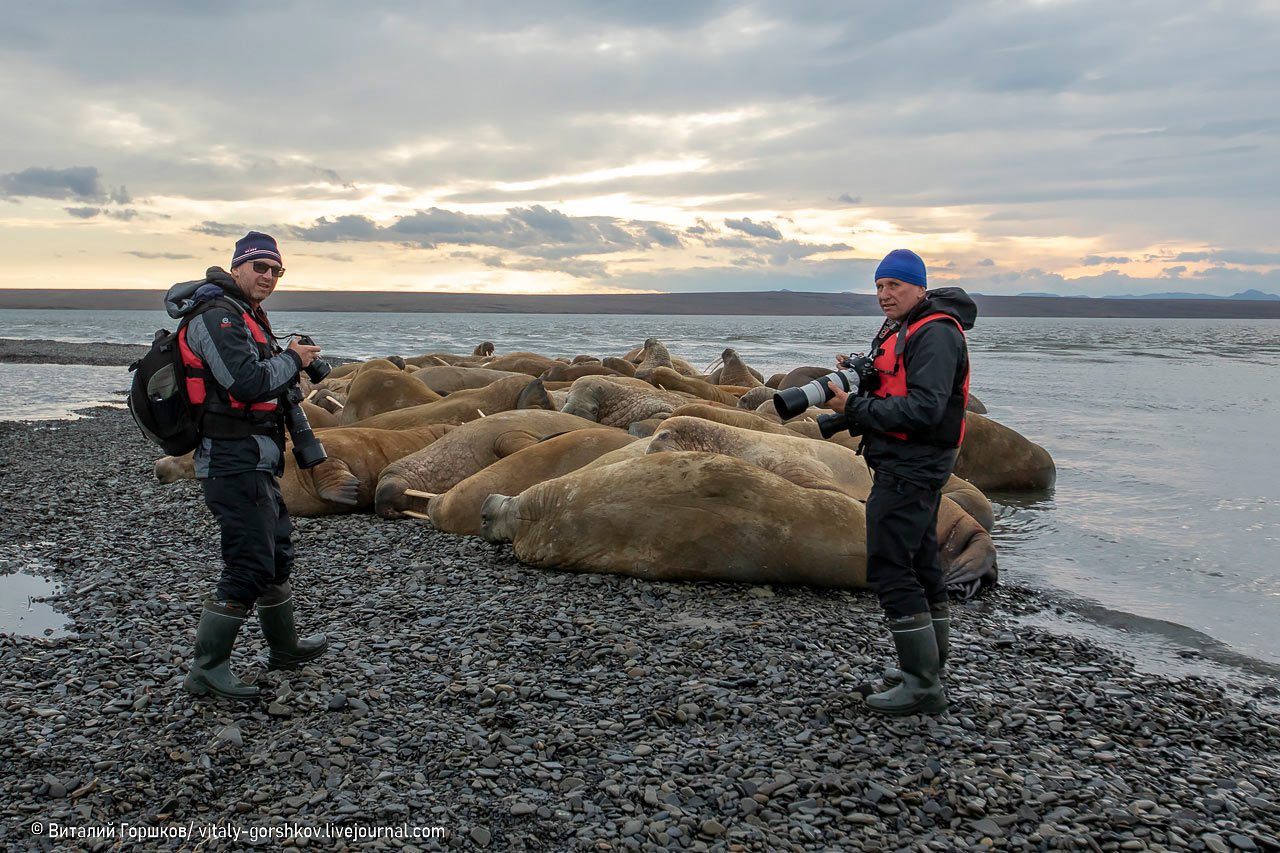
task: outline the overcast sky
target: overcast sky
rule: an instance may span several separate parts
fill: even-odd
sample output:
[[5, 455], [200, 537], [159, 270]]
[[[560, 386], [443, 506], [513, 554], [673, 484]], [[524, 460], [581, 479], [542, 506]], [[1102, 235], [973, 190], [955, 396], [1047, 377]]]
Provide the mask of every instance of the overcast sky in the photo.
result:
[[910, 247], [925, 257], [931, 285], [957, 284], [980, 293], [1134, 294], [1175, 291], [1228, 295], [1254, 288], [1280, 294], [1280, 2], [995, 2], [572, 2], [261, 3], [226, 0], [79, 2], [7, 3], [0, 33], [0, 103], [6, 122], [0, 151], [0, 287], [164, 287], [229, 263], [233, 241], [252, 227], [278, 237], [292, 288], [522, 292], [749, 290], [871, 291], [875, 263], [891, 248]]

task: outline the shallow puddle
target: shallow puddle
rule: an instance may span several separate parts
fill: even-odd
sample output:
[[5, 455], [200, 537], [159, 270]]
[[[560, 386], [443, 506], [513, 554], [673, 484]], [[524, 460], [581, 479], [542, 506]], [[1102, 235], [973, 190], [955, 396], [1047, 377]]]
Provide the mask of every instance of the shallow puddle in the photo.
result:
[[67, 635], [68, 619], [62, 614], [56, 613], [49, 604], [33, 599], [57, 595], [57, 586], [52, 582], [35, 576], [19, 573], [0, 575], [0, 634], [5, 634], [47, 638]]

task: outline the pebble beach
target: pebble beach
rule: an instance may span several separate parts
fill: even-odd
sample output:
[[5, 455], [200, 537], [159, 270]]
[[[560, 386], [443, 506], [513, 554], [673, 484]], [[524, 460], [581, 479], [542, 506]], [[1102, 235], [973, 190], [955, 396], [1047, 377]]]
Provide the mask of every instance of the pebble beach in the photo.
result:
[[[151, 472], [160, 451], [145, 441], [124, 409], [102, 406], [73, 421], [0, 422], [0, 575], [24, 571], [58, 584], [49, 602], [69, 626], [55, 636], [0, 635], [0, 846], [7, 850], [241, 850], [245, 849], [621, 851], [1280, 850], [1280, 716], [1204, 678], [1150, 676], [1122, 654], [1084, 639], [1035, 630], [1017, 619], [1046, 605], [1008, 579], [976, 601], [955, 605], [947, 714], [884, 719], [864, 711], [860, 691], [894, 659], [879, 607], [871, 593], [707, 583], [652, 583], [629, 578], [548, 572], [519, 564], [508, 546], [436, 532], [427, 522], [354, 515], [295, 520], [297, 613], [301, 632], [326, 631], [333, 645], [326, 656], [295, 672], [267, 672], [262, 637], [252, 618], [236, 645], [232, 668], [264, 690], [254, 704], [193, 697], [181, 689], [202, 603], [219, 571], [218, 535], [194, 481], [161, 486]], [[64, 363], [122, 363], [99, 346], [24, 343], [23, 357]]]

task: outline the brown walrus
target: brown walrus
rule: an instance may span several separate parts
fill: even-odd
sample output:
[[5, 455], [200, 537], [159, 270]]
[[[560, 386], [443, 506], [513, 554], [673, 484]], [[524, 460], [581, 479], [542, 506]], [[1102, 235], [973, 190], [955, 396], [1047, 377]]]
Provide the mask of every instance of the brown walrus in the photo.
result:
[[504, 371], [491, 370], [487, 368], [450, 365], [428, 365], [419, 368], [412, 374], [414, 378], [425, 384], [433, 391], [442, 396], [461, 390], [482, 388], [500, 379], [519, 376], [527, 380], [527, 374]]
[[511, 541], [517, 559], [535, 566], [576, 571], [622, 574], [649, 580], [724, 580], [751, 583], [783, 583], [852, 588], [865, 587], [865, 536], [856, 532], [866, 527], [863, 504], [836, 491], [806, 489], [742, 460], [717, 454], [681, 452], [651, 454], [598, 467], [590, 466], [527, 488], [515, 497], [492, 495], [482, 504], [482, 533], [492, 541]]
[[[759, 466], [803, 487], [836, 490], [865, 503], [872, 486], [872, 476], [862, 457], [842, 446], [824, 441], [741, 428], [693, 417], [673, 417], [666, 420], [650, 441], [648, 452], [677, 451], [704, 451], [730, 455]], [[964, 510], [958, 502], [944, 494], [937, 516], [937, 532], [941, 559], [950, 576], [962, 585], [981, 579], [995, 581], [996, 549], [987, 529]], [[954, 476], [952, 480], [959, 489], [972, 488]]]
[[[284, 472], [280, 479], [281, 492], [291, 515], [303, 517], [345, 513], [367, 508], [372, 504], [379, 473], [390, 463], [425, 447], [454, 429], [453, 425], [434, 424], [414, 429], [391, 430], [344, 427], [326, 429], [316, 433], [328, 456], [327, 461], [308, 469], [299, 469], [291, 451], [286, 447]], [[155, 462], [155, 475], [164, 484], [195, 477], [192, 453], [180, 457], [166, 456]]]
[[609, 426], [627, 428], [632, 422], [667, 414], [690, 399], [687, 395], [655, 388], [642, 380], [625, 377], [587, 376], [575, 381], [571, 387], [561, 411], [579, 416]]
[[444, 423], [461, 424], [495, 413], [520, 408], [553, 408], [540, 381], [523, 374], [516, 374], [480, 388], [459, 390], [435, 402], [384, 413], [362, 421], [358, 425], [376, 428], [401, 429], [431, 423]]
[[432, 524], [442, 531], [462, 535], [481, 535], [481, 505], [490, 494], [517, 494], [532, 485], [569, 473], [611, 451], [635, 441], [634, 437], [621, 430], [610, 427], [596, 427], [577, 430], [552, 436], [496, 461], [458, 483], [447, 491], [430, 499], [427, 504], [427, 513]]
[[737, 407], [741, 394], [750, 389], [735, 386], [731, 388], [713, 384], [703, 380], [681, 374], [671, 368], [659, 367], [637, 369], [635, 378], [645, 381], [657, 388], [679, 392], [730, 407]]
[[405, 495], [406, 489], [439, 495], [489, 465], [552, 435], [573, 430], [597, 427], [593, 422], [555, 411], [529, 409], [503, 412], [460, 425], [441, 441], [389, 464], [381, 472], [375, 494], [375, 508], [379, 515], [393, 518], [402, 516], [402, 510], [409, 508], [412, 496]]
[[984, 492], [1001, 491], [1041, 490], [1051, 488], [1056, 480], [1056, 467], [1048, 451], [1026, 438], [1016, 431], [976, 412], [966, 412], [964, 438], [955, 465], [955, 473]]
[[345, 401], [337, 416], [340, 425], [350, 425], [379, 414], [437, 401], [443, 398], [413, 375], [400, 370], [371, 369], [358, 372], [348, 387]]

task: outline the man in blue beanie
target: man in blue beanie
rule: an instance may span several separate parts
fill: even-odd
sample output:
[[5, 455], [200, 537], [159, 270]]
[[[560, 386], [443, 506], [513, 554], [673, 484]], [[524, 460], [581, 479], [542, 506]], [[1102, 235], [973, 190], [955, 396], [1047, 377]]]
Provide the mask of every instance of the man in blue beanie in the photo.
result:
[[184, 687], [193, 694], [212, 694], [233, 699], [257, 698], [260, 688], [241, 681], [228, 667], [235, 637], [255, 606], [269, 650], [268, 665], [272, 668], [291, 668], [322, 655], [329, 643], [323, 634], [300, 640], [295, 629], [291, 573], [294, 556], [291, 521], [276, 478], [283, 474], [287, 395], [302, 371], [321, 351], [294, 338], [281, 350], [262, 305], [285, 272], [277, 242], [269, 235], [251, 230], [235, 244], [229, 272], [210, 266], [203, 280], [174, 284], [164, 299], [169, 316], [182, 319], [178, 334], [190, 401], [197, 408], [201, 439], [194, 453], [195, 473], [201, 484], [206, 504], [219, 524], [224, 565], [213, 596], [205, 601], [198, 626], [194, 653]]
[[851, 393], [828, 384], [835, 392], [826, 406], [845, 415], [851, 434], [863, 436], [861, 448], [875, 479], [866, 504], [867, 579], [886, 612], [900, 667], [885, 674], [888, 689], [865, 697], [867, 706], [874, 711], [892, 715], [945, 712], [947, 701], [941, 678], [949, 647], [949, 597], [939, 558], [936, 528], [941, 489], [951, 474], [964, 432], [964, 412], [968, 401], [969, 361], [964, 331], [972, 328], [977, 313], [975, 304], [961, 288], [947, 287], [928, 290], [925, 264], [915, 252], [900, 248], [887, 254], [874, 272], [877, 297], [886, 320], [873, 340], [868, 355], [874, 358], [875, 375]]

